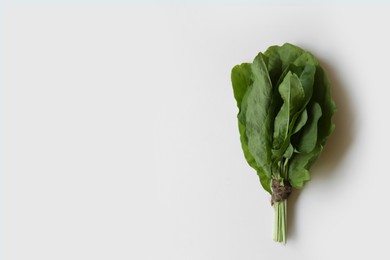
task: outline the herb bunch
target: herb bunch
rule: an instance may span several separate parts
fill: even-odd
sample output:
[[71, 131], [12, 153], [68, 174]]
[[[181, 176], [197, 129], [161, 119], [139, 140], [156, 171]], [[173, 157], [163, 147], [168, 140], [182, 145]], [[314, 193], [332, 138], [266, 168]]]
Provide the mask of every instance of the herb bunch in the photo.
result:
[[317, 60], [311, 53], [291, 44], [287, 43], [281, 46], [271, 46], [263, 53], [259, 53], [251, 63], [244, 63], [235, 66], [232, 70], [231, 77], [234, 93], [238, 108], [238, 125], [241, 143], [245, 158], [251, 167], [255, 169], [259, 177], [262, 187], [271, 194], [271, 202], [275, 210], [274, 240], [285, 243], [287, 235], [287, 200], [293, 189], [301, 189], [310, 178], [309, 169], [321, 153], [328, 137], [335, 127], [331, 119], [337, 109], [330, 93], [330, 82], [325, 72]]

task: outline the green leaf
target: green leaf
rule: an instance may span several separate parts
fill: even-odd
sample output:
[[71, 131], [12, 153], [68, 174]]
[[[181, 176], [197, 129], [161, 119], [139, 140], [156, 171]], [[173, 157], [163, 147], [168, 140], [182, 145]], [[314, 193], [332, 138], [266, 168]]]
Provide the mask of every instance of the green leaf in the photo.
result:
[[293, 129], [292, 134], [294, 134], [301, 130], [306, 123], [308, 118], [307, 110], [305, 109], [304, 108], [303, 112], [302, 112], [297, 120], [296, 124], [295, 124]]
[[316, 58], [309, 52], [305, 51], [301, 53], [301, 55], [294, 60], [293, 64], [297, 66], [305, 66], [309, 64], [310, 65], [319, 66], [319, 64]]
[[257, 170], [257, 166], [253, 158], [248, 149], [247, 144], [246, 132], [246, 128], [245, 123], [246, 125], [245, 115], [247, 106], [245, 101], [243, 106], [242, 103], [247, 97], [246, 93], [248, 88], [250, 87], [251, 81], [250, 76], [251, 78], [251, 72], [250, 63], [245, 63], [235, 66], [232, 70], [231, 75], [231, 79], [233, 87], [234, 94], [239, 110], [238, 118], [240, 138], [242, 147], [245, 157], [248, 161], [249, 165]]
[[285, 45], [279, 46], [272, 46], [268, 48], [264, 54], [265, 56], [269, 57], [269, 72], [271, 76], [278, 74], [280, 75], [282, 72], [300, 56], [304, 53], [304, 50], [294, 45], [287, 43], [283, 44]]
[[251, 64], [247, 63], [243, 63], [243, 64], [235, 66], [232, 70], [231, 78], [235, 97], [239, 109], [238, 120], [239, 129], [241, 145], [244, 153], [245, 158], [250, 166], [255, 169], [260, 179], [260, 181], [264, 189], [270, 193], [271, 193], [270, 183], [271, 183], [270, 173], [258, 166], [248, 147], [248, 139], [246, 133], [246, 116], [248, 105], [247, 98], [248, 100], [248, 95], [247, 91], [251, 88], [252, 81], [251, 76]]
[[299, 79], [296, 75], [289, 72], [279, 87], [279, 92], [283, 100], [283, 104], [280, 110], [275, 119], [274, 123], [273, 146], [274, 149], [277, 150], [281, 149], [286, 140], [289, 144], [289, 129], [292, 122], [292, 118], [301, 110], [305, 100], [305, 94]]
[[268, 193], [272, 194], [271, 187], [271, 178], [268, 174], [268, 173], [264, 171], [260, 168], [257, 172], [258, 176], [259, 176], [260, 182], [262, 186]]
[[237, 65], [232, 69], [231, 76], [232, 85], [233, 85], [234, 96], [236, 100], [238, 109], [241, 109], [241, 104], [245, 94], [248, 88], [251, 84], [251, 64], [249, 63], [242, 63], [241, 65]]
[[310, 118], [306, 125], [305, 129], [304, 129], [302, 134], [301, 134], [299, 142], [296, 148], [299, 152], [308, 153], [312, 151], [315, 147], [317, 143], [318, 125], [318, 121], [322, 115], [322, 111], [320, 106], [319, 104], [315, 102], [312, 107], [310, 113], [309, 118]]
[[263, 54], [260, 52], [251, 65], [253, 81], [252, 85], [248, 90], [246, 118], [246, 135], [248, 139], [248, 149], [253, 156], [257, 164], [270, 179], [271, 176], [270, 164], [271, 160], [271, 138], [272, 138], [270, 126], [271, 120], [269, 110], [272, 98], [272, 86], [265, 63], [263, 59]]
[[306, 182], [310, 180], [311, 177], [310, 176], [309, 170], [299, 165], [294, 168], [290, 167], [289, 169], [289, 173], [290, 177], [289, 178], [289, 182], [293, 188], [299, 189], [303, 187]]
[[330, 82], [327, 76], [322, 68], [318, 66], [314, 84], [316, 88], [313, 94], [312, 100], [320, 105], [322, 110], [322, 114], [323, 114], [318, 123], [318, 144], [324, 145], [329, 135], [333, 132], [335, 125], [331, 122], [332, 117], [336, 111], [336, 107], [334, 102], [331, 96], [330, 89]]
[[317, 146], [312, 152], [308, 153], [295, 153], [291, 159], [289, 163], [288, 170], [288, 179], [290, 183], [293, 187], [298, 189], [303, 187], [304, 183], [310, 179], [309, 170], [312, 164], [318, 157], [322, 150], [322, 146]]
[[289, 145], [284, 154], [283, 155], [284, 158], [290, 159], [293, 154], [294, 150], [293, 146], [290, 144]]
[[239, 109], [238, 120], [241, 145], [246, 159], [249, 165], [257, 171], [258, 169], [255, 161], [253, 157], [250, 153], [247, 145], [248, 141], [246, 135], [246, 121], [245, 117], [246, 111], [247, 106], [245, 101], [247, 98], [247, 90], [251, 84], [251, 63], [244, 63], [240, 65], [237, 65], [232, 69], [231, 78], [235, 98], [237, 102], [237, 105]]
[[312, 96], [313, 92], [313, 86], [315, 78], [316, 68], [314, 65], [308, 64], [307, 64], [300, 75], [299, 79], [302, 85], [303, 90], [304, 88], [305, 98], [305, 106], [307, 105], [310, 100]]
[[240, 122], [239, 121], [239, 125], [240, 139], [244, 155], [249, 165], [257, 171], [258, 171], [259, 168], [258, 167], [255, 160], [249, 151], [248, 147], [247, 145], [248, 141], [246, 137], [246, 128], [244, 124]]

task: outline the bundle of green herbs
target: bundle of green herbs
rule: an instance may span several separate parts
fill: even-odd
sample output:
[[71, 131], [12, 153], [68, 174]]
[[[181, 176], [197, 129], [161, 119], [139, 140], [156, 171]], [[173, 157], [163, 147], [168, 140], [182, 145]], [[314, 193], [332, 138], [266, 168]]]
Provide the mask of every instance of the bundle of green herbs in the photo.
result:
[[238, 125], [241, 143], [245, 158], [251, 167], [255, 169], [259, 177], [262, 187], [271, 194], [271, 203], [275, 210], [274, 241], [286, 243], [287, 219], [287, 200], [293, 189], [301, 189], [310, 178], [309, 169], [321, 153], [328, 137], [335, 127], [331, 119], [337, 109], [330, 93], [330, 82], [325, 72], [317, 60], [311, 53], [291, 44], [287, 43], [281, 46], [271, 46], [263, 53], [259, 53], [251, 63], [244, 63], [235, 66], [232, 70], [231, 77], [234, 93], [238, 108]]

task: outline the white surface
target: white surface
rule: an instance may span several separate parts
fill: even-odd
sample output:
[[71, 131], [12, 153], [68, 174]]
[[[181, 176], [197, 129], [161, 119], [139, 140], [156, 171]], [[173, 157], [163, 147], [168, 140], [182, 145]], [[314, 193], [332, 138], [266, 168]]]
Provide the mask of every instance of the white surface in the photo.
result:
[[[389, 64], [390, 60], [388, 26], [390, 22], [389, 9], [294, 9], [253, 7], [240, 9], [222, 8], [209, 9], [105, 8], [61, 8], [8, 9], [5, 19], [5, 167], [5, 260], [45, 259], [214, 259], [353, 259], [382, 258], [388, 255], [389, 214], [388, 197], [389, 173], [388, 158]], [[235, 64], [251, 60], [260, 51], [264, 51], [268, 46], [291, 42], [311, 51], [322, 61], [334, 84], [332, 91], [339, 109], [335, 120], [337, 127], [323, 155], [312, 169], [313, 178], [300, 194], [295, 192], [289, 203], [289, 231], [288, 244], [283, 246], [272, 241], [273, 215], [268, 196], [261, 188], [255, 173], [246, 163], [240, 147], [236, 118], [236, 109], [230, 82], [230, 70]]]

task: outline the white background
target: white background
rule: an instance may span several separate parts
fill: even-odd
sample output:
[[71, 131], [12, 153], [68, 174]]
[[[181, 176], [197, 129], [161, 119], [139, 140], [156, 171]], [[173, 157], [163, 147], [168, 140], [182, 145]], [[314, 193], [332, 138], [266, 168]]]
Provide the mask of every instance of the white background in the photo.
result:
[[[21, 8], [7, 9], [5, 20], [4, 48], [5, 58], [4, 101], [5, 151], [4, 166], [5, 260], [116, 259], [225, 259], [349, 259], [386, 258], [389, 254], [388, 248], [390, 225], [389, 199], [388, 134], [390, 40], [388, 30], [390, 9], [380, 8], [253, 8]], [[301, 192], [295, 192], [289, 200], [289, 233], [287, 246], [272, 242], [273, 213], [267, 193], [262, 189], [255, 173], [246, 163], [240, 147], [236, 118], [237, 111], [230, 82], [230, 70], [235, 64], [251, 61], [256, 54], [269, 46], [291, 42], [311, 51], [321, 60], [333, 83], [332, 92], [339, 110], [335, 117], [336, 129], [322, 155], [312, 169], [312, 179]]]

